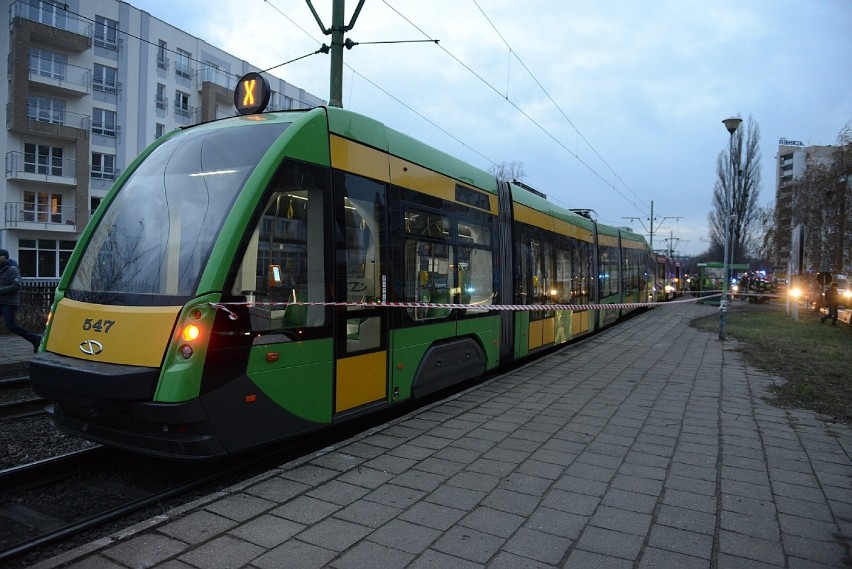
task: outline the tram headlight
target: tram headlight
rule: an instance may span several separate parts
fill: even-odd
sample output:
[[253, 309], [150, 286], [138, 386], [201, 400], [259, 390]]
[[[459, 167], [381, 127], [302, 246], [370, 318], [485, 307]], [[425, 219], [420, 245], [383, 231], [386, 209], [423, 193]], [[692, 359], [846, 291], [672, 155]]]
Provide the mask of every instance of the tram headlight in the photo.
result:
[[792, 288], [789, 293], [792, 298], [797, 299], [801, 296], [801, 290], [797, 288]]

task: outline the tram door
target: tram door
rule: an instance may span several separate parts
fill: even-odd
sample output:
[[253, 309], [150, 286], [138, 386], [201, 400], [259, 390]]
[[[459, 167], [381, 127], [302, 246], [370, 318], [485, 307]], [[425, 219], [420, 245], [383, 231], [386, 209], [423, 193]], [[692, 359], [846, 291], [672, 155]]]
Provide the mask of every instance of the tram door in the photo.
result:
[[[337, 172], [334, 176], [337, 235], [336, 256], [338, 290], [345, 289], [345, 299], [339, 291], [336, 298], [351, 303], [385, 303], [388, 284], [387, 261], [388, 257], [385, 218], [385, 185], [350, 173]], [[338, 414], [376, 403], [385, 403], [388, 398], [388, 316], [386, 307], [373, 306], [348, 306], [338, 309], [336, 328], [336, 356], [334, 412]]]

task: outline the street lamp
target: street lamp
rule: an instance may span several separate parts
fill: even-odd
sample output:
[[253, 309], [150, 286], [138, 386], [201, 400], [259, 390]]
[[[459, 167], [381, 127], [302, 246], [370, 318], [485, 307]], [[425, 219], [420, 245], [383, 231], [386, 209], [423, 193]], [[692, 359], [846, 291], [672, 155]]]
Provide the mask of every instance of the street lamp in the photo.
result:
[[725, 233], [723, 271], [724, 276], [722, 286], [722, 298], [720, 302], [720, 321], [719, 340], [726, 340], [726, 315], [728, 303], [729, 269], [729, 256], [730, 224], [732, 217], [734, 190], [736, 186], [737, 168], [734, 161], [733, 146], [733, 138], [735, 133], [743, 119], [736, 117], [730, 117], [722, 121], [730, 135], [729, 150], [732, 171], [730, 183], [727, 191], [724, 196]]

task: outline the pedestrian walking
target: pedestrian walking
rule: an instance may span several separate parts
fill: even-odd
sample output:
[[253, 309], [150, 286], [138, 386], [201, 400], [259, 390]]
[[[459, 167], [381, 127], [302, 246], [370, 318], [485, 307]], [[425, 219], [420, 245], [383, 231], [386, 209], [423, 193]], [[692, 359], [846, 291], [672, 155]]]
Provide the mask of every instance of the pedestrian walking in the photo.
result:
[[33, 351], [37, 353], [42, 337], [16, 324], [16, 315], [20, 300], [19, 300], [21, 284], [20, 272], [16, 261], [9, 258], [9, 251], [0, 248], [0, 309], [5, 326], [9, 331], [22, 337], [30, 342], [33, 346]]
[[826, 290], [825, 297], [825, 304], [827, 308], [827, 313], [821, 317], [821, 323], [824, 324], [826, 319], [832, 319], [832, 326], [835, 326], [838, 318], [839, 298], [838, 287], [836, 281]]

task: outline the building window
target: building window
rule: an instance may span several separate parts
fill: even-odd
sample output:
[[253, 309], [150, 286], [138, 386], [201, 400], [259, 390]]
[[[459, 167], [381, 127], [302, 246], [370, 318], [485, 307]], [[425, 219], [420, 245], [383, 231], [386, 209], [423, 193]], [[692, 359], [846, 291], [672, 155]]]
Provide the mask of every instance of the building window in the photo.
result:
[[37, 48], [31, 47], [29, 51], [29, 70], [31, 74], [60, 80], [64, 80], [66, 75], [67, 57], [63, 54]]
[[191, 63], [192, 57], [190, 53], [180, 49], [177, 49], [175, 68], [175, 75], [181, 77], [188, 79], [191, 79], [192, 69]]
[[165, 134], [165, 125], [160, 123], [157, 123], [155, 127], [155, 139], [157, 139], [161, 137]]
[[72, 241], [41, 239], [20, 239], [19, 244], [19, 263], [21, 276], [31, 278], [58, 278], [67, 265], [76, 242]]
[[191, 113], [190, 103], [190, 95], [180, 91], [176, 91], [174, 108], [176, 116], [190, 117]]
[[62, 223], [62, 195], [45, 192], [24, 191], [23, 216], [23, 221], [45, 223]]
[[113, 94], [117, 93], [118, 88], [117, 77], [117, 70], [112, 67], [101, 65], [101, 64], [94, 64], [93, 79], [93, 89]]
[[156, 107], [159, 109], [165, 110], [167, 105], [165, 94], [166, 85], [157, 83], [157, 89], [155, 98], [156, 102]]
[[118, 22], [101, 16], [95, 16], [94, 41], [95, 45], [103, 48], [118, 51], [118, 38], [117, 36]]
[[28, 117], [37, 121], [63, 125], [65, 117], [65, 101], [46, 97], [30, 95], [28, 98]]
[[62, 29], [66, 29], [68, 17], [67, 16], [67, 8], [65, 4], [60, 4], [47, 0], [31, 0], [27, 3], [28, 11], [28, 19], [50, 26]]
[[93, 108], [92, 122], [92, 126], [91, 130], [93, 134], [98, 134], [106, 136], [115, 137], [116, 135], [116, 113], [117, 112], [98, 108]]
[[102, 201], [102, 197], [94, 197], [94, 196], [90, 198], [90, 215], [93, 216], [100, 205]]
[[157, 52], [157, 64], [158, 68], [163, 69], [168, 69], [167, 42], [160, 40], [159, 41]]
[[56, 176], [62, 176], [63, 170], [63, 148], [50, 146], [45, 144], [25, 143], [24, 162], [24, 172]]
[[115, 179], [115, 155], [98, 153], [92, 152], [91, 178], [95, 179], [111, 180]]

